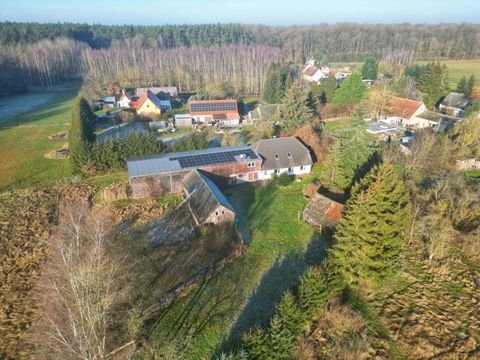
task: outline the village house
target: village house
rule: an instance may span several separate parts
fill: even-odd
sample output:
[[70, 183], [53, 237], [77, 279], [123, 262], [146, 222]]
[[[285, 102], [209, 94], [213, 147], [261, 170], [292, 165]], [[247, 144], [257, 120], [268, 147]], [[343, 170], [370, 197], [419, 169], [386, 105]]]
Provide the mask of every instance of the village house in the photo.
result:
[[165, 193], [175, 193], [182, 192], [183, 186], [182, 181], [186, 174], [192, 170], [199, 169], [209, 173], [210, 178], [214, 179], [217, 184], [231, 184], [254, 181], [258, 180], [258, 174], [261, 169], [262, 159], [256, 152], [246, 145], [238, 146], [213, 148], [184, 152], [146, 156], [127, 159], [128, 174], [134, 198], [157, 197]]
[[239, 125], [240, 119], [237, 100], [196, 100], [194, 101], [190, 101], [188, 105], [189, 111], [189, 115], [198, 123], [216, 123], [227, 127]]
[[415, 100], [397, 97], [392, 97], [392, 98], [385, 111], [381, 115], [380, 120], [385, 123], [398, 126], [404, 128], [410, 129], [432, 127], [438, 127], [438, 121], [422, 117], [425, 112], [427, 112], [427, 108], [423, 102]]
[[258, 175], [258, 180], [270, 180], [273, 175], [279, 175], [283, 173], [290, 175], [302, 175], [310, 173], [313, 163], [310, 152], [296, 137], [285, 137], [283, 138], [278, 138], [261, 140], [251, 147], [261, 156], [262, 160], [261, 170]]
[[472, 99], [461, 93], [451, 92], [440, 102], [439, 106], [439, 110], [443, 113], [454, 116], [459, 117], [463, 117], [464, 114], [467, 107], [472, 103]]
[[184, 152], [145, 156], [127, 159], [128, 175], [134, 198], [157, 197], [165, 193], [175, 193], [182, 192], [184, 177], [192, 170], [202, 170], [212, 180], [219, 185], [235, 184], [260, 180], [270, 180], [274, 174], [302, 175], [310, 173], [313, 162], [309, 151], [296, 137], [287, 137], [263, 140], [250, 147], [246, 145], [214, 148]]
[[208, 176], [209, 175], [201, 170], [196, 169], [189, 172], [182, 181], [187, 198], [188, 207], [197, 226], [200, 225], [216, 225], [229, 222], [233, 223], [235, 220], [235, 211], [233, 207], [217, 186]]
[[315, 60], [309, 60], [306, 65], [303, 71], [303, 77], [306, 81], [319, 83], [323, 80], [328, 79], [330, 71], [330, 69], [328, 65], [323, 63], [319, 69], [315, 64]]
[[147, 116], [156, 115], [160, 115], [162, 112], [162, 104], [160, 99], [151, 92], [152, 91], [147, 90], [137, 100], [130, 103], [130, 106], [133, 106], [136, 110], [138, 114]]

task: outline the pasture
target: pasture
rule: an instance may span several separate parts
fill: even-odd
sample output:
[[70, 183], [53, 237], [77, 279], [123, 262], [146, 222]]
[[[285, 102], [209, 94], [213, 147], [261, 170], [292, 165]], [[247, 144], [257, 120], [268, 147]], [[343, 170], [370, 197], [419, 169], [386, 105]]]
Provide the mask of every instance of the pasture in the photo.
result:
[[191, 343], [180, 345], [188, 350], [189, 358], [196, 359], [208, 358], [214, 353], [233, 348], [239, 342], [241, 333], [251, 328], [266, 323], [272, 315], [276, 304], [285, 290], [296, 285], [298, 279], [308, 265], [319, 262], [324, 255], [324, 250], [328, 240], [302, 221], [301, 214], [306, 203], [302, 193], [303, 185], [315, 176], [314, 174], [300, 182], [294, 182], [284, 188], [273, 183], [258, 185], [247, 184], [229, 188], [225, 192], [239, 213], [242, 232], [250, 243], [244, 256], [210, 279], [206, 279], [193, 291], [170, 308], [164, 311], [152, 328], [149, 339], [154, 348], [170, 344], [176, 339], [189, 339], [191, 335], [195, 336]]
[[56, 160], [45, 158], [44, 154], [62, 146], [68, 140], [49, 140], [48, 137], [69, 128], [70, 124], [72, 107], [80, 85], [75, 83], [67, 86], [47, 90], [42, 94], [29, 94], [12, 97], [3, 98], [0, 113], [0, 151], [2, 155], [0, 159], [0, 192], [14, 188], [20, 188], [50, 184], [56, 180], [71, 176], [71, 170], [68, 160]]
[[[449, 72], [449, 78], [450, 86], [453, 90], [455, 88], [460, 78], [464, 76], [469, 77], [470, 75], [474, 75], [476, 79], [476, 87], [480, 87], [480, 60], [442, 60], [441, 63], [447, 65]], [[417, 63], [421, 64], [425, 64], [430, 61], [418, 61]]]

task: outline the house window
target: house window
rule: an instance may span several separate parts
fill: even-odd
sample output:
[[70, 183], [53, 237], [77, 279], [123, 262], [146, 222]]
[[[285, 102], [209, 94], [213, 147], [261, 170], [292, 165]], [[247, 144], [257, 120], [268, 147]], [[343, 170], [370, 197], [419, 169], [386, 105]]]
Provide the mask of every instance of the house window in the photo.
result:
[[219, 214], [218, 210], [217, 212], [216, 210], [215, 215], [218, 216]]
[[255, 167], [255, 163], [254, 162], [250, 162], [249, 164], [248, 162], [248, 167]]
[[287, 154], [288, 158], [292, 158], [292, 156], [291, 152], [287, 152]]
[[288, 168], [288, 172], [291, 173], [293, 172], [293, 168]]
[[221, 213], [223, 216], [225, 214], [224, 210], [222, 210]]
[[274, 154], [275, 159], [278, 160], [279, 160], [279, 155], [278, 154]]
[[275, 174], [280, 174], [280, 169], [275, 169]]

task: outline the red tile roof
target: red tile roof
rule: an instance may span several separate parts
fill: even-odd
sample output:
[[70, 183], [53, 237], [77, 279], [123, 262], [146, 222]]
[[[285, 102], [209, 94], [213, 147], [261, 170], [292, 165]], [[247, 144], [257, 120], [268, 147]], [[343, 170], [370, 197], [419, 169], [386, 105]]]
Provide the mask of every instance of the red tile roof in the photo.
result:
[[314, 76], [317, 72], [319, 69], [317, 67], [313, 66], [309, 67], [308, 67], [304, 70], [304, 74], [308, 76]]
[[396, 97], [393, 97], [390, 104], [392, 109], [384, 115], [400, 117], [405, 119], [409, 119], [412, 117], [422, 104], [422, 102], [414, 100]]
[[137, 111], [141, 109], [141, 108], [147, 99], [150, 99], [159, 109], [160, 107], [159, 100], [150, 90], [146, 90], [138, 99], [139, 100], [133, 101], [129, 104], [135, 107]]

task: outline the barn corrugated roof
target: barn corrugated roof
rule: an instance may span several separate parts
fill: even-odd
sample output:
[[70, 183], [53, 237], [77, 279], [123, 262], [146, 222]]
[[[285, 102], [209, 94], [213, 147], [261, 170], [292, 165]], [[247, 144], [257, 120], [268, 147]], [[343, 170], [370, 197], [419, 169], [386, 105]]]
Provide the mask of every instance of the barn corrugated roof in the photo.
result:
[[234, 212], [234, 208], [216, 185], [205, 173], [200, 170], [195, 169], [190, 172], [184, 177], [183, 182], [185, 188], [188, 194], [188, 200], [191, 210], [199, 223], [202, 223], [221, 205]]
[[246, 145], [236, 146], [212, 148], [183, 152], [172, 153], [135, 157], [127, 159], [128, 174], [130, 178], [152, 175], [163, 173], [167, 173], [199, 168], [203, 166], [223, 164], [226, 163], [243, 162], [251, 160], [257, 160], [261, 158], [256, 152]]
[[312, 165], [313, 163], [310, 152], [296, 137], [285, 137], [279, 138], [261, 140], [251, 147], [263, 158], [262, 170], [271, 170], [285, 168], [290, 168], [294, 167]]

